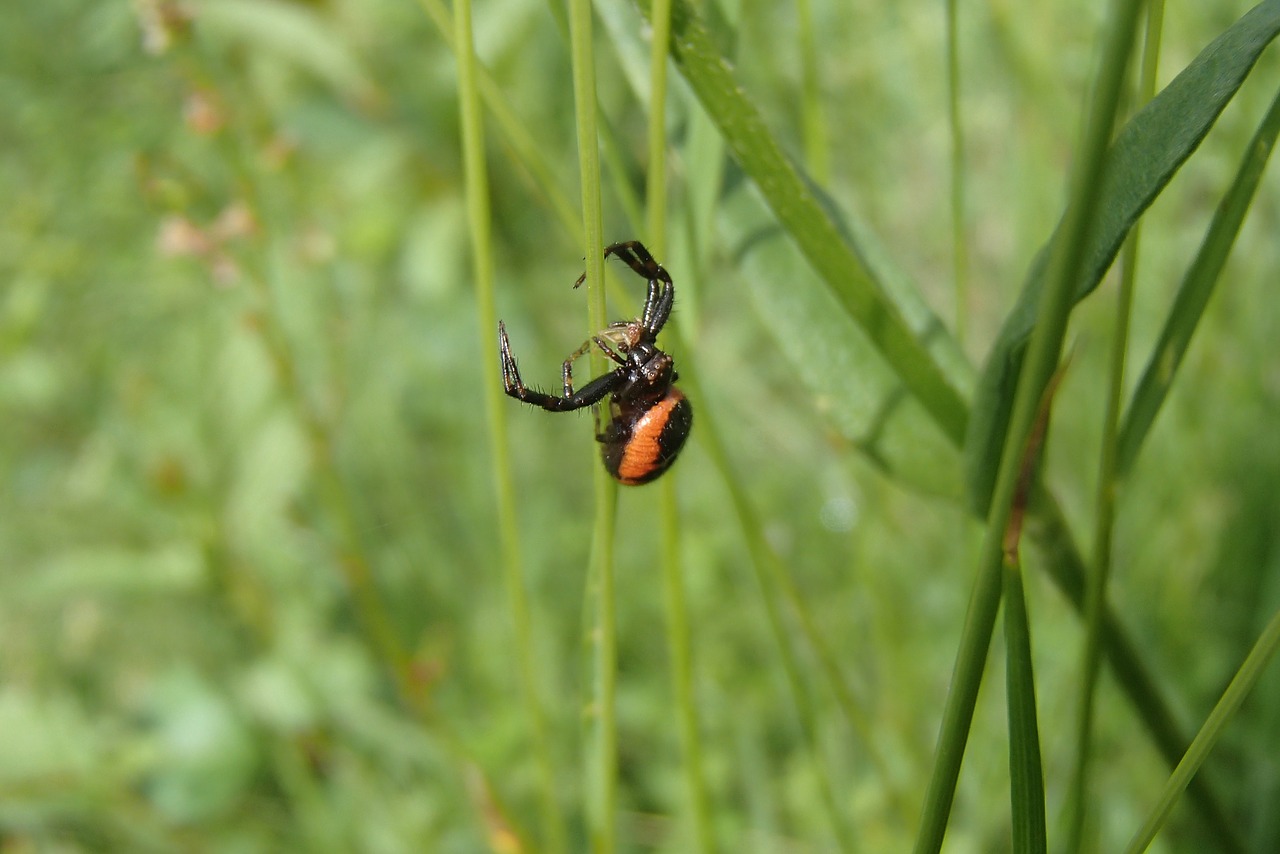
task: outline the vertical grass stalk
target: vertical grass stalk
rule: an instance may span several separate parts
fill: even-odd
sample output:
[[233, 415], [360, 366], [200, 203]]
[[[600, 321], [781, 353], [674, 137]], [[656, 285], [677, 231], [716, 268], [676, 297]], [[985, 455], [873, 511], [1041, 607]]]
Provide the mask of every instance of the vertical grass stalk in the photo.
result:
[[[1085, 631], [1081, 685], [1078, 698], [1075, 763], [1067, 803], [1066, 851], [1070, 854], [1080, 851], [1084, 840], [1088, 801], [1089, 768], [1092, 750], [1093, 709], [1102, 655], [1106, 593], [1109, 581], [1117, 493], [1120, 487], [1117, 466], [1118, 432], [1133, 292], [1142, 223], [1136, 223], [1122, 252], [1120, 278], [1102, 435], [1095, 505], [1095, 530], [1092, 566], [1086, 580]], [[1163, 0], [1152, 0], [1148, 12], [1137, 104], [1144, 104], [1154, 96], [1163, 18]]]
[[[820, 186], [829, 184], [831, 168], [830, 148], [827, 143], [827, 129], [821, 94], [818, 58], [824, 54], [818, 49], [815, 35], [811, 0], [797, 0], [796, 11], [798, 19], [802, 73], [801, 105], [803, 146], [805, 157], [805, 165], [810, 177]], [[657, 0], [653, 0], [656, 15]]]
[[[593, 460], [596, 507], [590, 566], [596, 597], [595, 620], [587, 635], [594, 651], [593, 700], [590, 704], [592, 733], [587, 779], [588, 816], [590, 847], [597, 854], [611, 854], [616, 849], [617, 753], [616, 692], [616, 601], [613, 559], [614, 526], [617, 496], [616, 486], [603, 467]], [[606, 326], [603, 269], [602, 215], [592, 12], [590, 0], [569, 0], [569, 21], [579, 160], [589, 329], [602, 329]], [[590, 356], [593, 376], [605, 372], [604, 356], [593, 350]]]
[[979, 558], [978, 571], [959, 645], [951, 688], [944, 707], [936, 756], [915, 847], [917, 854], [941, 850], [1001, 596], [1004, 539], [1025, 448], [1033, 427], [1041, 397], [1056, 368], [1083, 254], [1082, 250], [1093, 216], [1096, 197], [1142, 0], [1116, 0], [1108, 22], [1101, 68], [1090, 104], [1079, 163], [1074, 176], [1068, 209], [1053, 247], [1049, 271], [1034, 330], [1013, 403], [1010, 427], [1004, 445]]
[[[674, 478], [668, 477], [662, 482], [661, 509], [663, 536], [662, 560], [669, 650], [671, 658], [673, 694], [678, 713], [689, 811], [692, 819], [696, 850], [705, 854], [715, 851], [714, 831], [704, 773], [696, 702], [694, 692], [691, 648], [680, 547], [680, 525]], [[671, 0], [654, 0], [652, 8], [652, 35], [650, 65], [650, 88], [645, 240], [658, 259], [666, 258], [666, 97]]]
[[493, 278], [489, 192], [485, 154], [485, 135], [477, 75], [470, 0], [457, 0], [454, 24], [465, 185], [480, 338], [486, 364], [484, 389], [493, 480], [497, 507], [499, 543], [523, 701], [530, 726], [539, 777], [543, 847], [549, 851], [565, 850], [567, 839], [560, 807], [544, 712], [538, 694], [538, 683], [524, 575], [508, 449], [505, 400], [498, 383], [500, 366], [493, 344], [497, 322]]
[[950, 197], [953, 253], [954, 327], [956, 341], [963, 345], [967, 323], [967, 277], [968, 259], [964, 210], [965, 204], [964, 136], [960, 105], [960, 72], [957, 13], [957, 0], [945, 0], [948, 103], [948, 115], [951, 147], [950, 156]]

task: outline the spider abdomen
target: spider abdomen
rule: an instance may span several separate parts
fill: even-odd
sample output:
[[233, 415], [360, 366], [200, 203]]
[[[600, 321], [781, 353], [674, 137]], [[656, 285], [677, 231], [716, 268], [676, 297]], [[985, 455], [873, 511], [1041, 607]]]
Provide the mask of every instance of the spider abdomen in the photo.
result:
[[644, 484], [658, 477], [670, 467], [688, 437], [692, 424], [692, 406], [679, 389], [671, 387], [665, 395], [655, 401], [630, 403], [624, 406], [609, 423], [599, 438], [603, 445], [602, 454], [607, 471], [621, 483], [627, 485]]

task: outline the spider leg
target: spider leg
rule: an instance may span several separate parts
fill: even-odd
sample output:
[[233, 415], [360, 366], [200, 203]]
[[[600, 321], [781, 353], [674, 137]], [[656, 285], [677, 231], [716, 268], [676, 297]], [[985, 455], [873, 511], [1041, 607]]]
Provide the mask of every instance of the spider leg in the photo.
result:
[[588, 352], [593, 345], [597, 347], [609, 358], [620, 366], [628, 365], [626, 358], [619, 353], [602, 334], [593, 336], [565, 359], [562, 366], [562, 378], [565, 397], [573, 396], [572, 375], [572, 363]]
[[669, 318], [674, 304], [674, 286], [668, 281], [666, 286], [654, 297], [654, 281], [650, 279], [650, 299], [646, 301], [643, 319], [644, 326], [651, 336], [656, 337]]
[[[612, 255], [626, 263], [634, 272], [648, 281], [648, 290], [640, 322], [651, 335], [656, 337], [669, 318], [674, 300], [674, 287], [670, 275], [652, 256], [640, 241], [627, 241], [608, 245], [604, 251], [605, 259]], [[585, 280], [585, 272], [575, 281], [574, 288], [579, 287]]]
[[668, 286], [672, 284], [670, 277], [666, 270], [660, 266], [641, 242], [637, 241], [627, 241], [609, 245], [604, 250], [606, 258], [612, 255], [623, 261], [636, 273], [647, 280], [659, 280]]
[[558, 396], [525, 386], [519, 374], [515, 360], [511, 353], [509, 341], [504, 324], [499, 321], [500, 353], [504, 390], [507, 395], [548, 411], [571, 411], [596, 404], [614, 391], [627, 380], [626, 369], [622, 367], [594, 379], [577, 392], [573, 391], [568, 359], [564, 366], [564, 396]]
[[648, 291], [642, 314], [642, 324], [655, 337], [669, 318], [674, 300], [674, 286], [669, 274], [652, 256], [640, 241], [628, 241], [609, 245], [605, 250], [606, 257], [613, 255], [626, 263], [634, 272], [648, 280]]

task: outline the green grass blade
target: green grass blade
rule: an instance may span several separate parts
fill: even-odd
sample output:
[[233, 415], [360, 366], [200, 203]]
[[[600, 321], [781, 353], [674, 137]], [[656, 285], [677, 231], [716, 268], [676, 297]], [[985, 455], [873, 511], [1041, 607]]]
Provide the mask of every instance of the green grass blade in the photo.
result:
[[1010, 740], [1009, 751], [1013, 848], [1014, 854], [1043, 854], [1047, 849], [1044, 784], [1037, 716], [1030, 632], [1020, 566], [1006, 562], [1003, 575], [1004, 624], [1006, 647], [1006, 674], [1008, 721]]
[[961, 109], [960, 66], [957, 15], [957, 0], [945, 0], [948, 105], [948, 121], [950, 137], [950, 193], [953, 265], [954, 313], [954, 332], [957, 342], [964, 341], [967, 324], [967, 298], [968, 242], [966, 238], [965, 197], [964, 131]]
[[[1264, 48], [1280, 33], [1280, 0], [1267, 0], [1245, 15], [1212, 42], [1157, 96], [1119, 132], [1108, 156], [1108, 166], [1100, 186], [1096, 221], [1082, 250], [1085, 256], [1073, 286], [1075, 300], [1083, 299], [1097, 286], [1133, 224], [1196, 148], [1252, 68]], [[979, 512], [986, 513], [1008, 423], [1017, 380], [1047, 276], [1047, 247], [1033, 264], [1019, 301], [1006, 321], [984, 367], [965, 444], [966, 476], [970, 497]], [[1046, 246], [1057, 244], [1062, 223]]]
[[[1137, 647], [1113, 609], [1104, 607], [1102, 622], [1102, 643], [1117, 686], [1132, 702], [1161, 756], [1171, 767], [1177, 764], [1190, 742], [1189, 736], [1185, 735], [1150, 668], [1143, 662]], [[1061, 509], [1053, 497], [1042, 489], [1034, 496], [1026, 530], [1043, 554], [1046, 568], [1057, 586], [1079, 612], [1085, 613], [1086, 575], [1084, 561], [1071, 538]], [[1235, 820], [1228, 814], [1203, 772], [1191, 781], [1190, 792], [1194, 805], [1225, 851], [1245, 851]]]
[[1219, 204], [1200, 249], [1184, 277], [1162, 332], [1135, 390], [1121, 430], [1117, 470], [1122, 476], [1130, 470], [1166, 396], [1214, 289], [1251, 203], [1280, 130], [1280, 95], [1277, 96], [1252, 139], [1230, 188]]
[[[736, 103], [744, 98], [740, 90], [727, 85], [722, 69], [732, 67], [730, 59], [716, 55], [701, 26], [678, 1], [677, 17], [683, 8], [688, 22], [675, 28], [674, 41], [679, 43], [690, 27], [701, 34], [692, 47], [686, 46], [683, 60], [677, 52], [680, 68], [733, 152], [751, 149], [755, 142], [751, 135], [768, 133], [750, 106]], [[1107, 657], [1113, 668], [1122, 675], [1121, 684], [1141, 714], [1148, 731], [1165, 758], [1174, 763], [1186, 744], [1163, 693], [1114, 614], [1108, 611], [1105, 639]], [[1036, 523], [1027, 533], [1052, 557], [1047, 566], [1053, 578], [1079, 610], [1083, 608], [1084, 565], [1059, 511], [1045, 512], [1031, 508]], [[1231, 834], [1224, 811], [1203, 780], [1193, 783], [1194, 802], [1220, 835]], [[931, 315], [919, 315], [910, 323], [922, 340], [949, 339]], [[875, 431], [847, 434], [878, 461]], [[837, 223], [837, 230], [856, 232], [854, 241], [864, 256], [873, 259], [866, 250], [867, 231], [851, 223]], [[746, 159], [736, 155], [757, 183], [769, 183], [775, 177], [768, 172], [749, 172], [762, 158]], [[856, 371], [844, 371], [836, 388], [843, 388], [869, 374], [863, 361]], [[957, 370], [957, 362], [944, 362], [955, 386], [964, 387], [963, 370]], [[830, 211], [815, 188], [809, 188], [814, 197], [797, 204], [804, 209], [815, 202], [825, 213]], [[864, 392], [832, 395], [832, 401], [855, 401], [869, 397]], [[892, 407], [885, 404], [882, 424], [897, 415]], [[720, 205], [723, 213], [742, 211], [742, 204]], [[761, 281], [777, 281], [777, 268], [771, 268]], [[803, 293], [804, 283], [798, 279], [789, 293]], [[729, 103], [713, 110], [708, 102], [719, 98]], [[814, 369], [815, 359], [806, 359], [806, 370]], [[932, 439], [916, 447], [936, 448]], [[934, 472], [950, 469], [946, 464], [933, 467]], [[734, 135], [742, 132], [748, 139], [734, 141]], [[916, 485], [936, 483], [924, 477]], [[824, 283], [834, 291], [836, 284], [827, 279]], [[928, 430], [912, 431], [912, 435], [926, 435]], [[726, 121], [726, 112], [730, 120], [744, 113], [742, 120]], [[763, 147], [777, 151], [776, 142]], [[942, 459], [927, 452], [925, 459]], [[956, 441], [954, 435], [943, 430], [948, 439]], [[901, 458], [908, 464], [914, 459], [908, 455]], [[878, 268], [873, 278], [884, 279]], [[781, 223], [787, 227], [795, 218]]]
[[470, 0], [459, 0], [455, 5], [455, 42], [458, 47], [458, 83], [468, 221], [472, 245], [479, 334], [483, 352], [487, 352], [484, 391], [497, 510], [500, 547], [508, 605], [514, 632], [515, 656], [539, 774], [544, 849], [551, 851], [565, 850], [567, 842], [563, 817], [558, 803], [556, 781], [544, 715], [537, 688], [538, 682], [519, 536], [507, 438], [507, 402], [499, 385], [500, 365], [494, 346], [497, 317], [494, 293], [489, 196], [483, 115], [477, 81]]
[[[587, 634], [593, 649], [594, 672], [591, 722], [592, 730], [587, 796], [590, 848], [597, 854], [611, 854], [617, 847], [617, 725], [616, 712], [617, 646], [616, 608], [613, 549], [617, 496], [617, 487], [601, 465], [593, 465], [596, 511], [590, 562], [596, 603], [593, 623]], [[581, 188], [589, 329], [603, 329], [607, 324], [604, 299], [602, 217], [592, 12], [589, 0], [570, 0], [570, 30]], [[603, 354], [591, 351], [593, 376], [605, 371]]]
[[1169, 779], [1156, 806], [1125, 849], [1126, 854], [1139, 854], [1145, 850], [1163, 825], [1177, 800], [1192, 780], [1223, 732], [1226, 726], [1260, 679], [1267, 665], [1280, 646], [1280, 612], [1276, 612], [1266, 627], [1180, 762]]
[[1082, 249], [1098, 203], [1098, 183], [1105, 164], [1107, 143], [1110, 137], [1141, 0], [1122, 0], [1114, 4], [1106, 30], [1104, 53], [1082, 139], [1078, 171], [1073, 178], [1071, 198], [1058, 238], [1054, 241], [1045, 288], [1013, 406], [1008, 435], [1003, 448], [979, 558], [978, 571], [959, 646], [952, 684], [945, 704], [934, 769], [926, 797], [921, 826], [915, 849], [918, 854], [941, 850], [1001, 594], [1003, 542], [1026, 449], [1040, 405], [1042, 395], [1056, 369], [1072, 301], [1073, 286], [1082, 263]]
[[[674, 479], [668, 478], [662, 482], [661, 505], [662, 527], [662, 564], [669, 651], [671, 659], [673, 693], [680, 729], [688, 810], [693, 824], [694, 850], [708, 854], [716, 849], [710, 802], [704, 771], [697, 705], [694, 692], [692, 658], [680, 544], [680, 519]], [[649, 157], [646, 191], [646, 237], [650, 250], [659, 258], [667, 257], [666, 224], [666, 162], [667, 132], [666, 123], [668, 48], [670, 33], [670, 0], [655, 0], [653, 8], [653, 28], [650, 62], [650, 89], [648, 145]], [[676, 319], [672, 318], [667, 325], [678, 334]]]
[[[855, 253], [845, 236], [823, 207], [819, 197], [774, 139], [754, 105], [746, 98], [730, 66], [719, 53], [709, 32], [687, 0], [678, 0], [673, 4], [671, 52], [708, 114], [715, 121], [736, 160], [753, 180], [782, 225], [845, 308], [861, 325], [910, 390], [917, 397], [949, 436], [958, 438], [964, 434], [967, 418], [965, 400], [902, 316], [902, 312]], [[637, 0], [644, 14], [649, 14], [649, 2]]]
[[[1135, 223], [1121, 256], [1121, 280], [1118, 293], [1105, 407], [1094, 512], [1094, 548], [1085, 609], [1085, 637], [1082, 659], [1083, 663], [1077, 709], [1076, 753], [1068, 799], [1067, 852], [1081, 851], [1088, 804], [1088, 788], [1092, 741], [1094, 699], [1102, 658], [1103, 628], [1111, 563], [1116, 501], [1119, 485], [1116, 470], [1117, 433], [1124, 379], [1141, 223]], [[1154, 95], [1163, 17], [1163, 0], [1152, 0], [1148, 10], [1143, 57], [1138, 88], [1139, 103], [1144, 103]]]
[[[549, 146], [539, 144], [509, 104], [501, 88], [481, 63], [476, 61], [476, 84], [485, 105], [489, 110], [502, 134], [503, 139], [512, 149], [515, 159], [525, 168], [562, 226], [569, 233], [581, 240], [582, 220], [563, 191], [553, 169], [543, 153]], [[450, 49], [457, 53], [452, 17], [441, 0], [418, 0], [420, 5]]]
[[800, 102], [802, 119], [802, 131], [805, 166], [809, 173], [818, 184], [825, 185], [830, 180], [831, 162], [830, 146], [827, 141], [827, 124], [823, 107], [818, 60], [821, 55], [815, 37], [812, 4], [811, 0], [798, 0], [796, 6], [799, 34], [799, 49], [802, 66]]

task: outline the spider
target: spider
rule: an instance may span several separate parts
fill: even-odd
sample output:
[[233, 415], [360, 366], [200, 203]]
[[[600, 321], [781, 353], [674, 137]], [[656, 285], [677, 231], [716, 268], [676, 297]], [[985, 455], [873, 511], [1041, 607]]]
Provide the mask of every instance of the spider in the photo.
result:
[[[504, 324], [499, 320], [499, 337], [504, 389], [508, 396], [552, 412], [572, 411], [591, 406], [595, 415], [596, 439], [601, 443], [603, 462], [609, 474], [625, 485], [645, 484], [657, 478], [671, 466], [687, 438], [692, 425], [692, 405], [674, 384], [678, 378], [672, 357], [657, 347], [656, 338], [671, 314], [675, 289], [670, 276], [638, 240], [607, 245], [604, 258], [617, 257], [648, 282], [647, 296], [639, 319], [611, 323], [566, 358], [562, 364], [563, 396], [558, 396], [525, 386], [519, 374]], [[571, 364], [595, 345], [618, 366], [574, 391]], [[599, 403], [609, 396], [608, 422], [601, 429]], [[585, 280], [585, 273], [574, 284], [575, 289]]]

